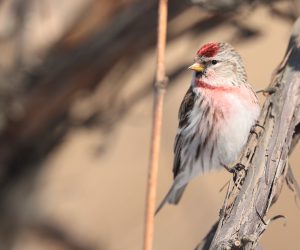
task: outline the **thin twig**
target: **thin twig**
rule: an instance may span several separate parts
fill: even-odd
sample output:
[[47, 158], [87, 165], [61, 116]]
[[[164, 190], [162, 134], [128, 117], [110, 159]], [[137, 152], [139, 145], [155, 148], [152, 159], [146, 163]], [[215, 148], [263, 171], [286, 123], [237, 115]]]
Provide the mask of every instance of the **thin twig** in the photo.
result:
[[167, 84], [167, 80], [165, 74], [165, 52], [166, 42], [167, 20], [167, 14], [168, 0], [159, 0], [158, 19], [158, 28], [157, 51], [157, 58], [156, 81], [154, 84], [154, 97], [153, 120], [152, 128], [151, 145], [150, 158], [149, 163], [148, 178], [146, 200], [145, 224], [144, 239], [144, 250], [152, 250], [153, 241], [154, 223], [155, 204], [156, 196], [157, 178], [159, 157], [160, 147], [160, 139], [162, 122], [163, 110], [163, 103], [165, 91]]

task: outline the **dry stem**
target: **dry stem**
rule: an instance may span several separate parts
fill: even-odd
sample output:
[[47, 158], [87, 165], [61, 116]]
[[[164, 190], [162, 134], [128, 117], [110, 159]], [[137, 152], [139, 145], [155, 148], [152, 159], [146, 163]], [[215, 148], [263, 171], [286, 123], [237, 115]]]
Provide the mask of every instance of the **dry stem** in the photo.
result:
[[152, 250], [153, 241], [154, 225], [155, 202], [156, 198], [157, 178], [159, 157], [160, 147], [160, 139], [162, 123], [163, 109], [163, 103], [165, 91], [167, 83], [165, 72], [165, 52], [166, 42], [167, 20], [167, 14], [168, 0], [159, 0], [158, 30], [157, 51], [157, 58], [156, 81], [154, 85], [154, 97], [153, 120], [152, 126], [151, 147], [149, 164], [147, 189], [146, 204], [145, 224], [144, 241], [144, 250]]

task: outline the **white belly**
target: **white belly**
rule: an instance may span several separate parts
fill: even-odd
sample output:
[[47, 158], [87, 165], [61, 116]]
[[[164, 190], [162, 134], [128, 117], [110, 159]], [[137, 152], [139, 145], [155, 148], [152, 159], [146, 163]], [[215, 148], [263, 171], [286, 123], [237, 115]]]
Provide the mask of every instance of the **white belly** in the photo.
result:
[[251, 108], [239, 99], [233, 96], [231, 101], [234, 108], [228, 117], [225, 116], [224, 126], [220, 126], [220, 132], [217, 139], [217, 143], [218, 159], [222, 164], [229, 165], [235, 161], [239, 156], [244, 146], [247, 141], [251, 128], [255, 123], [258, 117], [260, 110], [259, 106], [255, 105]]
[[[235, 95], [229, 94], [225, 96], [227, 104], [230, 103], [230, 105], [219, 106], [215, 108], [220, 110], [224, 115], [222, 119], [214, 120], [212, 115], [205, 115], [206, 105], [210, 106], [210, 111], [213, 110], [213, 101], [209, 99], [202, 103], [202, 108], [194, 108], [189, 117], [191, 125], [178, 131], [184, 139], [185, 143], [181, 151], [181, 166], [183, 171], [177, 176], [178, 186], [183, 186], [196, 176], [215, 169], [223, 169], [225, 164], [228, 167], [237, 160], [247, 140], [251, 128], [255, 123], [260, 111], [258, 104], [251, 105]], [[206, 139], [208, 134], [211, 135], [209, 140]]]

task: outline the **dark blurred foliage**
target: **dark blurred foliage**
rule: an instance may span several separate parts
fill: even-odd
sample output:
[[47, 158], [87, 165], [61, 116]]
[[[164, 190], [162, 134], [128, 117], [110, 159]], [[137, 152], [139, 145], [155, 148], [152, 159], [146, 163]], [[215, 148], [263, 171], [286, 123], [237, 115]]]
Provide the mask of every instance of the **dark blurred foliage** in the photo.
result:
[[[138, 100], [151, 92], [151, 82], [141, 83], [141, 87], [124, 103], [119, 97], [126, 86], [119, 78], [126, 76], [126, 67], [120, 67], [115, 71], [115, 66], [119, 64], [130, 66], [134, 61], [139, 59], [146, 51], [155, 47], [156, 35], [157, 1], [121, 0], [106, 1], [88, 0], [84, 1], [76, 0], [55, 1], [47, 0], [1, 0], [0, 8], [0, 140], [0, 249], [10, 249], [20, 228], [27, 227], [37, 230], [46, 237], [50, 237], [65, 244], [67, 249], [92, 249], [69, 237], [68, 234], [55, 226], [28, 217], [26, 206], [26, 199], [35, 187], [35, 180], [45, 158], [63, 139], [70, 128], [81, 126], [99, 126], [99, 131], [108, 134], [113, 129], [115, 122], [122, 118], [126, 112]], [[236, 28], [235, 41], [246, 39], [260, 35], [260, 31], [240, 20], [251, 14], [251, 9], [260, 4], [267, 5], [272, 13], [292, 22], [299, 13], [299, 1], [289, 1], [289, 7], [284, 12], [275, 5], [280, 1], [236, 0], [194, 0], [190, 1], [172, 0], [169, 5], [169, 21], [175, 18], [194, 4], [203, 9], [203, 18], [189, 26], [189, 31], [197, 33], [216, 28], [225, 21]], [[72, 112], [71, 107], [74, 103], [90, 98], [96, 99], [96, 105], [91, 105], [88, 112]], [[168, 37], [169, 41], [183, 34], [186, 30], [179, 30]], [[182, 67], [169, 74], [170, 79], [177, 76], [183, 69]], [[103, 79], [112, 72], [114, 81], [109, 83]]]

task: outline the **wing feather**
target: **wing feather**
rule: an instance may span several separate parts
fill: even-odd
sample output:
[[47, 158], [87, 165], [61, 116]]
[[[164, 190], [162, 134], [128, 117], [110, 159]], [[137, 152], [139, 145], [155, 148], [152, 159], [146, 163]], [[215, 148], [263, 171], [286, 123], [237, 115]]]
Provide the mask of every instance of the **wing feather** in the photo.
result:
[[179, 113], [178, 112], [179, 125], [177, 134], [175, 138], [174, 147], [174, 156], [173, 171], [174, 179], [181, 171], [181, 151], [184, 145], [183, 136], [181, 135], [181, 131], [186, 127], [189, 125], [189, 117], [190, 113], [193, 108], [195, 103], [195, 99], [196, 95], [192, 87], [190, 87], [187, 92], [180, 106]]

